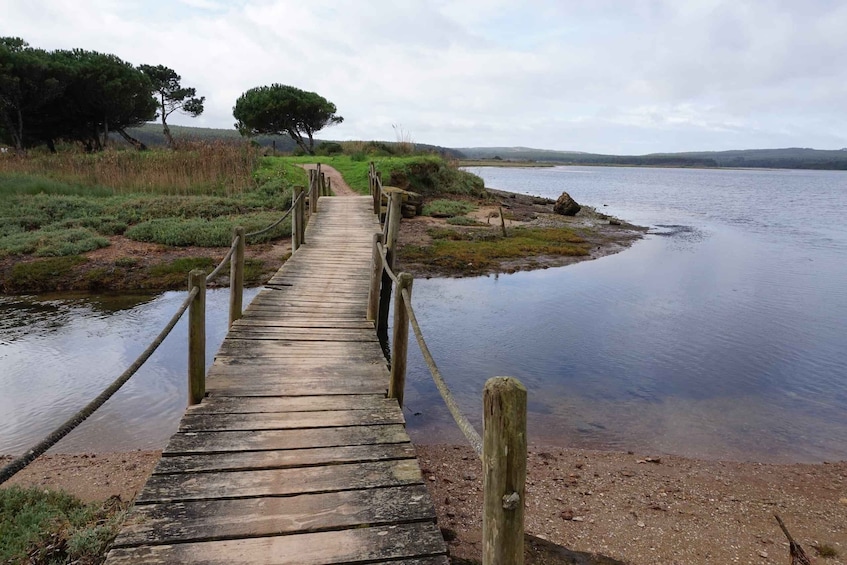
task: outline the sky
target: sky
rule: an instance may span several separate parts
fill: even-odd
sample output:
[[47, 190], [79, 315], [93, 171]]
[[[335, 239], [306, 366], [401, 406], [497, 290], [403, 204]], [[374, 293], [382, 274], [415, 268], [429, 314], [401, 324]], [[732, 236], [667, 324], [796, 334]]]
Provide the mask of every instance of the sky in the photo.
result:
[[204, 114], [197, 118], [172, 116], [169, 123], [232, 129], [234, 101], [249, 88], [278, 83], [316, 92], [334, 103], [345, 122], [319, 133], [321, 139], [403, 140], [452, 147], [529, 147], [617, 154], [788, 147], [847, 148], [847, 3], [842, 0], [664, 0], [73, 0], [0, 0], [0, 36], [20, 36], [33, 46], [50, 50], [77, 48], [112, 53], [133, 64], [162, 64], [175, 70], [206, 99]]

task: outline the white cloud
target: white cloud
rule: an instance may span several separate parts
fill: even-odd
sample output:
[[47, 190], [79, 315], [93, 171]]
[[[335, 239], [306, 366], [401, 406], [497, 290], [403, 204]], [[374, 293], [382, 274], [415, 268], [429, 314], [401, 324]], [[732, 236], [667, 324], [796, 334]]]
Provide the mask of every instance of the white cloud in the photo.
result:
[[790, 145], [830, 148], [847, 146], [847, 69], [837, 63], [847, 57], [847, 6], [835, 1], [748, 1], [698, 0], [685, 3], [655, 0], [616, 1], [538, 0], [518, 4], [504, 0], [378, 0], [364, 4], [350, 0], [242, 0], [234, 3], [211, 0], [148, 1], [84, 0], [70, 4], [62, 0], [0, 0], [0, 35], [20, 35], [33, 45], [49, 49], [78, 47], [113, 53], [135, 64], [163, 64], [173, 68], [206, 99], [206, 113], [195, 121], [183, 117], [180, 123], [231, 128], [234, 99], [251, 87], [278, 82], [318, 92], [336, 103], [346, 122], [324, 133], [331, 138], [394, 139], [393, 123], [401, 123], [417, 142], [454, 146], [517, 145], [622, 153]]

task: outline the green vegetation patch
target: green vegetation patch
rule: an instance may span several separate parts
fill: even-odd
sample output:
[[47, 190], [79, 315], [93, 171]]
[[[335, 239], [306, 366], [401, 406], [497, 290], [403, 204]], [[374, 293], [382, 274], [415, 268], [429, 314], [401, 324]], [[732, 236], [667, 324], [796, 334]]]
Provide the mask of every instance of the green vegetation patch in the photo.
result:
[[109, 245], [108, 239], [87, 228], [71, 228], [67, 229], [40, 230], [28, 232], [19, 232], [0, 237], [0, 256], [30, 254], [41, 257], [53, 257], [74, 255], [101, 248]]
[[448, 218], [465, 215], [476, 208], [473, 204], [465, 201], [441, 199], [437, 199], [427, 203], [423, 207], [423, 215], [435, 217]]
[[38, 488], [9, 487], [0, 490], [0, 563], [101, 563], [108, 546], [117, 534], [125, 514], [125, 506], [115, 497], [103, 503], [86, 504], [69, 494]]
[[433, 228], [428, 233], [434, 240], [432, 244], [427, 246], [419, 246], [409, 245], [402, 248], [400, 255], [402, 261], [429, 265], [437, 268], [470, 273], [483, 272], [497, 267], [500, 261], [543, 255], [552, 256], [584, 256], [589, 254], [588, 246], [581, 237], [568, 229], [556, 228], [518, 228], [511, 231], [508, 237], [503, 237], [499, 231], [489, 229], [481, 230], [460, 231], [447, 228]]
[[[125, 236], [136, 241], [149, 242], [179, 247], [193, 246], [208, 247], [225, 247], [231, 245], [234, 227], [243, 226], [247, 233], [260, 230], [272, 224], [281, 217], [281, 213], [259, 212], [237, 216], [220, 217], [212, 219], [196, 218], [183, 219], [175, 218], [162, 218], [140, 223], [126, 230]], [[249, 238], [248, 243], [257, 243], [269, 241], [282, 235], [291, 234], [290, 216], [269, 232]]]

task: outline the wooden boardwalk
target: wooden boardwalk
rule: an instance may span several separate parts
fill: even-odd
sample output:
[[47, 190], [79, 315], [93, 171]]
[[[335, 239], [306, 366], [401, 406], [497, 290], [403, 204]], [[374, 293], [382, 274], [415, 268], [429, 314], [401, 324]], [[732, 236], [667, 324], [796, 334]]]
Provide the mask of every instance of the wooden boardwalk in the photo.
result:
[[369, 197], [323, 198], [306, 231], [306, 242], [268, 283], [229, 332], [207, 376], [207, 399], [188, 409], [150, 479], [136, 500], [134, 510], [108, 556], [107, 563], [226, 563], [309, 564], [366, 563], [447, 564], [446, 550], [397, 401], [386, 398], [388, 371], [372, 323], [365, 321], [373, 234], [379, 230]]

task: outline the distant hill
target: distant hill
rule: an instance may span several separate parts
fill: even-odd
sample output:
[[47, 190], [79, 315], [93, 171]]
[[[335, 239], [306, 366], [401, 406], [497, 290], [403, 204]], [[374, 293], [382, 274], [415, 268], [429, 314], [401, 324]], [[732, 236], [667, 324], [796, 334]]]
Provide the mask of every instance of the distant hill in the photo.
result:
[[499, 147], [495, 148], [475, 147], [457, 149], [471, 159], [489, 159], [522, 160], [577, 165], [625, 165], [648, 166], [782, 168], [801, 169], [826, 169], [847, 170], [847, 149], [837, 150], [820, 150], [802, 148], [738, 150], [711, 152], [658, 153], [643, 155], [610, 155], [586, 153], [573, 151], [555, 151], [520, 147], [508, 148]]
[[[227, 129], [175, 126], [169, 126], [172, 134], [177, 139], [185, 139], [202, 141], [225, 140], [239, 140], [243, 138], [236, 129]], [[136, 128], [128, 128], [127, 133], [151, 147], [167, 145], [162, 130], [162, 125], [154, 123], [148, 123]], [[264, 147], [271, 147], [275, 141], [277, 151], [284, 153], [293, 152], [297, 147], [295, 142], [287, 135], [280, 136], [260, 135], [253, 138], [255, 142]], [[420, 151], [437, 153], [452, 158], [464, 158], [463, 154], [457, 150], [439, 146], [414, 143], [416, 150]], [[381, 144], [392, 145], [392, 142], [376, 142], [377, 145]], [[316, 146], [323, 141], [334, 141], [315, 139]], [[115, 141], [123, 141], [115, 135]]]

